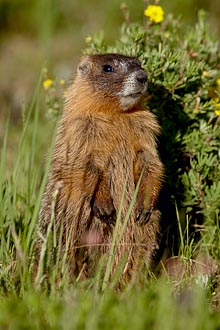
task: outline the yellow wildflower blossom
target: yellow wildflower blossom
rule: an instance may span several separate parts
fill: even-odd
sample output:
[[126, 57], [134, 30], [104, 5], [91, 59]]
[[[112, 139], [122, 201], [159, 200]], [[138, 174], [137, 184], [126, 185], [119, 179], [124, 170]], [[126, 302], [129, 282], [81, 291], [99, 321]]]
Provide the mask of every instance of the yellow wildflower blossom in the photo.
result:
[[49, 79], [47, 79], [43, 82], [43, 86], [45, 90], [48, 90], [53, 84], [53, 80]]
[[205, 69], [202, 73], [203, 76], [205, 77], [209, 77], [210, 75], [211, 74], [207, 71]]
[[220, 99], [218, 98], [214, 98], [213, 101], [214, 107], [214, 111], [217, 116], [219, 116], [220, 114]]
[[159, 23], [163, 21], [164, 11], [162, 7], [158, 5], [147, 5], [149, 6], [145, 9], [144, 14], [145, 16], [149, 17], [150, 20], [155, 23]]
[[216, 79], [216, 85], [219, 86], [220, 86], [220, 78]]
[[165, 32], [164, 35], [164, 36], [167, 40], [170, 36], [170, 32]]
[[85, 42], [88, 44], [92, 42], [92, 37], [90, 36], [88, 36], [85, 38]]
[[65, 80], [63, 79], [60, 80], [60, 85], [63, 85], [61, 86], [65, 85]]

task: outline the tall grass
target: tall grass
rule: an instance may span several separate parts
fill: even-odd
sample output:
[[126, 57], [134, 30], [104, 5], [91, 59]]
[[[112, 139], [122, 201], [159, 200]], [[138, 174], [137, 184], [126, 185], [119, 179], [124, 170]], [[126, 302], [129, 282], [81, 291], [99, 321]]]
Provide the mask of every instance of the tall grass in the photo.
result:
[[[19, 283], [19, 287], [14, 285], [15, 290], [25, 290], [28, 284], [30, 285], [31, 281], [30, 275], [31, 271], [33, 250], [34, 240], [36, 232], [38, 216], [41, 200], [45, 185], [48, 172], [51, 152], [49, 151], [48, 161], [46, 162], [44, 171], [40, 166], [36, 164], [37, 153], [39, 152], [38, 138], [41, 131], [39, 120], [40, 115], [39, 100], [39, 92], [42, 80], [41, 76], [32, 101], [27, 112], [25, 112], [23, 126], [17, 146], [17, 150], [12, 168], [9, 175], [6, 174], [7, 162], [7, 146], [8, 134], [10, 134], [10, 124], [8, 119], [5, 126], [5, 136], [1, 152], [0, 169], [0, 204], [1, 208], [0, 219], [0, 231], [1, 235], [0, 250], [0, 259], [2, 267], [0, 276], [5, 278], [5, 291], [8, 283], [13, 283], [12, 277], [16, 275], [16, 279]], [[51, 146], [50, 150], [52, 149], [54, 137], [52, 137]]]
[[[144, 273], [140, 274], [141, 281], [133, 281], [121, 292], [115, 291], [115, 284], [119, 277], [123, 267], [120, 265], [115, 277], [110, 278], [111, 268], [114, 258], [115, 245], [120, 243], [122, 233], [117, 233], [121, 215], [119, 211], [107, 263], [101, 260], [96, 277], [87, 281], [76, 280], [70, 283], [65, 267], [66, 256], [63, 257], [61, 267], [56, 263], [49, 273], [49, 287], [44, 287], [44, 280], [43, 265], [45, 261], [46, 251], [54, 248], [53, 242], [58, 240], [53, 235], [54, 216], [52, 215], [50, 225], [42, 247], [38, 270], [35, 281], [32, 276], [34, 245], [37, 233], [37, 226], [39, 209], [48, 173], [56, 129], [54, 127], [47, 158], [39, 145], [39, 134], [43, 134], [41, 127], [39, 100], [40, 79], [33, 101], [25, 115], [23, 127], [18, 144], [16, 157], [10, 175], [6, 175], [7, 163], [7, 143], [10, 132], [10, 121], [6, 120], [4, 141], [1, 149], [0, 172], [0, 264], [0, 329], [100, 329], [154, 329], [175, 330], [187, 328], [192, 329], [214, 329], [220, 327], [220, 319], [211, 306], [213, 291], [218, 296], [218, 288], [211, 291], [210, 286], [202, 287], [191, 277], [185, 286], [181, 281], [175, 288], [171, 279], [164, 277], [159, 278], [151, 277]], [[191, 255], [192, 249], [188, 231], [182, 228], [178, 216], [178, 209], [177, 216], [181, 240], [180, 255], [187, 258]], [[209, 240], [214, 250], [215, 243], [219, 241], [219, 233], [216, 228]], [[122, 230], [124, 230], [137, 194], [138, 186], [124, 222]], [[39, 149], [46, 160], [43, 167], [36, 161]], [[57, 286], [57, 278], [62, 274], [62, 281]], [[105, 264], [104, 277], [102, 271]], [[57, 198], [54, 194], [54, 203]], [[59, 243], [57, 253], [59, 253]]]

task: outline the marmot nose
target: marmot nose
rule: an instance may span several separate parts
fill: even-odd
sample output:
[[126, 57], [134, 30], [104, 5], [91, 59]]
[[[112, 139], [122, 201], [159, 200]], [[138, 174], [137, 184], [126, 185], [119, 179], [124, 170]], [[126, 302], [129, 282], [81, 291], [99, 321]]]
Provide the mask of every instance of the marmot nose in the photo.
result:
[[137, 70], [136, 77], [136, 78], [138, 81], [139, 82], [143, 84], [145, 84], [147, 81], [147, 75], [145, 71], [143, 70], [139, 70], [138, 72]]

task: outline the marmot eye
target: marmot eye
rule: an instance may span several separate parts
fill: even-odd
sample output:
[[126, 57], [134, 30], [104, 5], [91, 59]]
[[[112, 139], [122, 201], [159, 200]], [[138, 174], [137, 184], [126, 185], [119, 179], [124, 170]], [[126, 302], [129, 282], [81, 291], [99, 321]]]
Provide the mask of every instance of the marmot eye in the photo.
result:
[[112, 72], [115, 70], [111, 67], [113, 66], [108, 65], [104, 65], [103, 67], [103, 71], [106, 72]]

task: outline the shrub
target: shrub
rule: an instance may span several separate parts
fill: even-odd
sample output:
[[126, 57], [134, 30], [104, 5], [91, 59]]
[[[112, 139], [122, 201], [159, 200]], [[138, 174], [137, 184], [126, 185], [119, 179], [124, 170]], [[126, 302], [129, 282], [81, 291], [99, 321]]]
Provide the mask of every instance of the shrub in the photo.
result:
[[[155, 18], [148, 9], [148, 16], [143, 24], [132, 23], [127, 20], [122, 26], [120, 36], [113, 46], [107, 45], [102, 34], [86, 37], [87, 47], [85, 53], [93, 53], [116, 52], [139, 57], [148, 74], [149, 86], [149, 94], [146, 102], [149, 109], [156, 114], [162, 127], [162, 131], [159, 141], [159, 148], [166, 170], [164, 188], [161, 196], [160, 205], [163, 215], [163, 223], [168, 225], [166, 232], [169, 238], [169, 244], [173, 241], [172, 237], [176, 236], [175, 228], [177, 223], [176, 209], [175, 205], [177, 205], [183, 230], [188, 223], [187, 233], [192, 242], [202, 237], [203, 247], [207, 248], [217, 258], [220, 249], [213, 249], [213, 231], [218, 230], [220, 202], [220, 84], [220, 59], [219, 44], [209, 29], [205, 12], [199, 11], [197, 23], [193, 26], [185, 28], [179, 19], [175, 19], [172, 15], [163, 15], [160, 5], [153, 8], [160, 17]], [[130, 16], [125, 13], [126, 18]]]

